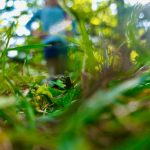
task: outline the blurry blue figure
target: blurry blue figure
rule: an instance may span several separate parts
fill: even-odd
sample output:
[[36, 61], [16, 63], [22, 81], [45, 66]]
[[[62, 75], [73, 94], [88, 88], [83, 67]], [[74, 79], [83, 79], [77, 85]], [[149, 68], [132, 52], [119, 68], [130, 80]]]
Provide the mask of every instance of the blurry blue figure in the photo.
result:
[[[36, 36], [41, 38], [43, 43], [49, 45], [44, 48], [44, 56], [46, 60], [47, 65], [50, 76], [61, 74], [63, 74], [66, 68], [67, 46], [67, 41], [65, 37], [67, 36], [69, 32], [67, 32], [66, 28], [69, 28], [67, 27], [72, 26], [71, 36], [75, 31], [75, 26], [73, 22], [67, 15], [64, 10], [60, 7], [57, 0], [45, 0], [45, 7], [37, 11], [33, 16], [26, 26], [31, 32], [33, 36]], [[41, 32], [37, 30], [32, 30], [32, 23], [36, 21], [38, 20], [41, 22], [42, 28], [42, 32]]]

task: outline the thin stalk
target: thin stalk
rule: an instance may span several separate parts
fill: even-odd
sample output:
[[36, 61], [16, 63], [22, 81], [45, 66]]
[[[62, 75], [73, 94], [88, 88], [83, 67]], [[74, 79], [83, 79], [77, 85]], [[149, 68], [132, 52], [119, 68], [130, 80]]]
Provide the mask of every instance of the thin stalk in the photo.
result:
[[5, 76], [6, 64], [6, 58], [7, 50], [10, 40], [12, 36], [12, 31], [14, 26], [14, 22], [13, 22], [10, 27], [8, 31], [7, 38], [6, 45], [3, 52], [2, 53], [1, 57], [2, 61], [2, 68], [3, 76]]

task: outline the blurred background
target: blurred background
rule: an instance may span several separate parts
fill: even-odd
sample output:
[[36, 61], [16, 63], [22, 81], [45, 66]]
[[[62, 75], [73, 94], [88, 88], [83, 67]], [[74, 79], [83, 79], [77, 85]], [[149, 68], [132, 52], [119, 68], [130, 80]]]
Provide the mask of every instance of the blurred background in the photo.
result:
[[[29, 0], [1, 0], [0, 3], [0, 20], [1, 22], [0, 27], [0, 31], [3, 32], [13, 21], [16, 24], [15, 29], [14, 36], [11, 40], [9, 44], [12, 48], [15, 45], [20, 45], [24, 43], [25, 43], [26, 36], [30, 36], [30, 32], [25, 28], [25, 26], [32, 16], [35, 11], [43, 6], [43, 0], [36, 1], [32, 0], [28, 1]], [[92, 14], [87, 17], [90, 19], [90, 25], [94, 25], [98, 28], [102, 23], [102, 18], [104, 23], [105, 20], [110, 21], [107, 17], [112, 16], [111, 21], [117, 15], [118, 11], [117, 9], [118, 1], [112, 1], [112, 2], [108, 0], [105, 1], [101, 0], [90, 0], [86, 3], [84, 0], [81, 2], [76, 1], [76, 2], [71, 1], [67, 0], [67, 6], [70, 7], [74, 7], [75, 9], [79, 9], [79, 13], [81, 10], [81, 4], [79, 3], [83, 3], [83, 6], [82, 11], [87, 12], [93, 11], [93, 13], [97, 14], [95, 18]], [[142, 25], [147, 29], [149, 26], [149, 21], [147, 20], [146, 19], [148, 19], [148, 13], [146, 13], [146, 8], [148, 11], [149, 7], [148, 5], [149, 1], [147, 0], [129, 0], [125, 0], [124, 2], [125, 7], [132, 7], [136, 4], [140, 4], [143, 5], [147, 4], [144, 12], [139, 15], [140, 19], [144, 18], [145, 14], [146, 16], [145, 20], [140, 24], [142, 27]], [[107, 5], [108, 1], [109, 3], [108, 8], [110, 12], [106, 17], [100, 18], [100, 13], [98, 17], [98, 11], [102, 12], [98, 9], [104, 5], [108, 6]], [[39, 28], [40, 25], [37, 21], [36, 23], [34, 23], [32, 28], [35, 29]], [[115, 25], [115, 20], [114, 22], [114, 27]], [[90, 3], [90, 5], [87, 4]], [[122, 15], [124, 14], [119, 14]]]
[[[127, 28], [124, 30], [123, 28], [129, 26], [130, 21], [132, 18], [130, 17], [136, 17], [135, 22], [136, 26], [138, 29], [138, 34], [143, 40], [147, 37], [148, 39], [149, 33], [149, 28], [150, 24], [149, 20], [150, 16], [148, 12], [150, 6], [148, 0], [119, 0], [121, 1], [115, 0], [90, 0], [81, 2], [77, 0], [76, 1], [72, 1], [66, 0], [68, 1], [64, 1], [66, 6], [76, 12], [75, 14], [79, 14], [80, 18], [85, 21], [86, 26], [89, 35], [92, 41], [96, 46], [100, 46], [103, 42], [99, 42], [105, 40], [105, 45], [102, 46], [106, 48], [108, 38], [111, 38], [112, 43], [107, 46], [107, 48], [111, 49], [116, 52], [116, 50], [114, 50], [122, 44], [124, 40], [123, 37], [127, 38], [129, 39], [129, 35], [125, 35], [127, 32]], [[33, 0], [27, 1], [29, 0], [0, 0], [0, 29], [1, 37], [3, 37], [6, 30], [13, 24], [13, 33], [8, 45], [9, 48], [13, 48], [17, 46], [26, 45], [33, 43], [40, 44], [40, 40], [34, 37], [30, 36], [30, 31], [26, 29], [25, 25], [36, 11], [43, 6], [43, 0], [39, 0], [37, 1]], [[37, 60], [38, 58], [31, 56], [36, 54], [36, 56], [40, 59], [42, 64], [42, 57], [41, 53], [33, 50], [30, 51], [22, 50], [19, 54], [17, 50], [8, 51], [8, 57], [13, 58], [17, 57], [22, 60], [26, 58], [30, 60], [33, 59]], [[137, 16], [133, 16], [131, 12], [135, 10], [135, 4], [141, 5], [138, 11], [140, 11]], [[119, 26], [121, 28], [116, 30], [124, 31], [122, 32], [123, 38], [122, 36], [122, 42], [120, 39], [120, 43], [117, 43], [117, 39], [120, 36], [115, 29]], [[36, 29], [40, 28], [40, 22], [36, 22], [32, 24], [32, 29]], [[4, 38], [0, 38], [1, 46], [1, 51], [3, 50], [3, 46], [5, 42]], [[135, 49], [134, 45], [131, 49]], [[136, 55], [134, 52], [131, 54]], [[127, 66], [122, 66], [125, 68]], [[135, 32], [137, 31], [132, 31]], [[124, 23], [124, 27], [123, 26]]]

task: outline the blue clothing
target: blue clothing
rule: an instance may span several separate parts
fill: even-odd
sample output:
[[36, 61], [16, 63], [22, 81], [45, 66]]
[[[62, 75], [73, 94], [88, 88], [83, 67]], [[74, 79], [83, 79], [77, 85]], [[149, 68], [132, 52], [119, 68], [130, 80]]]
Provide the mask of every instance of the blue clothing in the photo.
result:
[[[42, 31], [48, 33], [51, 28], [53, 28], [52, 30], [55, 30], [54, 27], [56, 27], [56, 24], [58, 24], [66, 19], [66, 14], [62, 8], [58, 6], [54, 6], [56, 7], [45, 7], [42, 9], [37, 11], [33, 16], [29, 22], [27, 23], [26, 28], [30, 30], [31, 32], [31, 29], [32, 23], [38, 20], [41, 22], [42, 27]], [[44, 38], [42, 42], [44, 43], [42, 44], [50, 44], [50, 46], [45, 46], [44, 51], [44, 55], [45, 59], [48, 59], [57, 57], [61, 55], [67, 55], [68, 45], [68, 43], [65, 37], [66, 36], [66, 32], [64, 31], [62, 31], [58, 33], [60, 34], [53, 35], [49, 35]], [[76, 24], [73, 20], [72, 22], [72, 33], [75, 34], [76, 32]]]
[[67, 56], [67, 52], [68, 48], [67, 44], [66, 44], [59, 42], [51, 42], [50, 44], [52, 45], [49, 46], [45, 46], [44, 51], [44, 57], [47, 61], [47, 59], [55, 58], [61, 55], [62, 56]]
[[[58, 6], [52, 7], [48, 6], [50, 7], [45, 7], [42, 9], [36, 12], [28, 23], [27, 22], [26, 28], [30, 30], [31, 30], [32, 23], [36, 21], [36, 20], [40, 20], [41, 22], [43, 32], [49, 33], [49, 29], [65, 19], [66, 17], [66, 13]], [[58, 42], [58, 41], [62, 42], [66, 42], [65, 37], [64, 39], [65, 33], [66, 32], [61, 32], [63, 33], [59, 33], [59, 35], [50, 35], [43, 39], [43, 44], [48, 44], [52, 42]]]

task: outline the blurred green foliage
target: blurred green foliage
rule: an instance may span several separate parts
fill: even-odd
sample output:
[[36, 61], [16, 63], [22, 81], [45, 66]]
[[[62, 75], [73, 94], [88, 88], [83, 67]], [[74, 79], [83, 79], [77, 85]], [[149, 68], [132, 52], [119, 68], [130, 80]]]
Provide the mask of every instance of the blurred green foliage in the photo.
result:
[[[42, 1], [31, 0], [26, 2], [27, 6], [25, 10], [20, 10], [19, 15], [5, 19], [0, 17], [0, 113], [0, 150], [52, 150], [106, 150], [110, 149], [127, 150], [146, 150], [150, 149], [150, 135], [149, 131], [150, 121], [149, 117], [150, 113], [150, 104], [149, 100], [150, 96], [149, 45], [149, 21], [150, 17], [149, 12], [150, 4], [144, 6], [140, 5], [132, 6], [126, 3], [122, 0], [113, 0], [99, 1], [96, 6], [92, 0], [66, 0], [60, 1], [60, 5], [77, 21], [78, 35], [74, 37], [68, 38], [70, 42], [69, 46], [70, 50], [68, 55], [69, 59], [69, 72], [63, 77], [51, 84], [43, 82], [48, 76], [42, 56], [42, 49], [43, 45], [40, 44], [40, 40], [27, 34], [27, 36], [18, 34], [17, 29], [20, 27], [19, 18], [25, 15], [29, 15], [42, 6]], [[9, 4], [11, 0], [6, 0], [7, 5], [0, 12], [2, 17], [6, 13], [10, 14], [16, 9], [14, 3]], [[16, 50], [21, 57], [17, 59], [9, 59], [8, 52]], [[16, 41], [19, 39], [24, 41], [16, 43], [10, 41]], [[68, 78], [72, 81], [69, 84]]]

